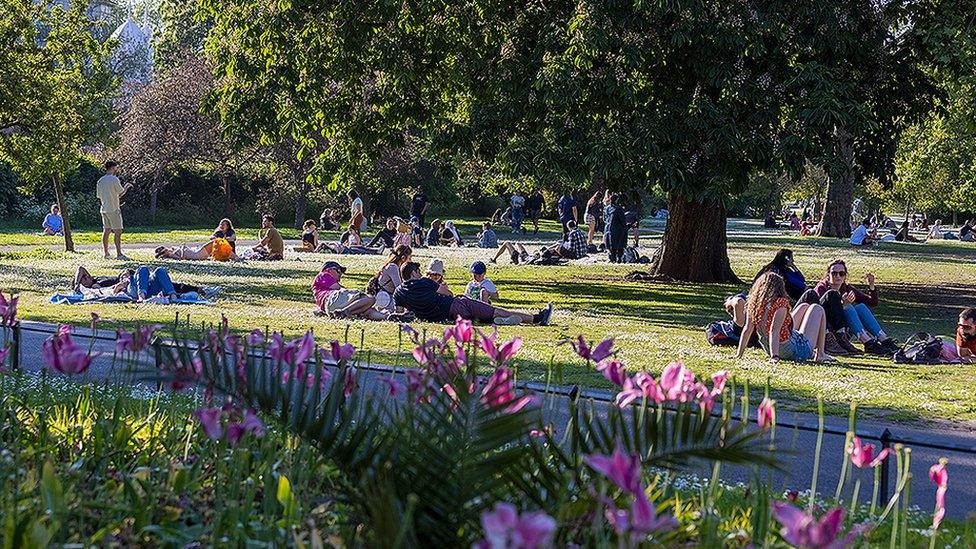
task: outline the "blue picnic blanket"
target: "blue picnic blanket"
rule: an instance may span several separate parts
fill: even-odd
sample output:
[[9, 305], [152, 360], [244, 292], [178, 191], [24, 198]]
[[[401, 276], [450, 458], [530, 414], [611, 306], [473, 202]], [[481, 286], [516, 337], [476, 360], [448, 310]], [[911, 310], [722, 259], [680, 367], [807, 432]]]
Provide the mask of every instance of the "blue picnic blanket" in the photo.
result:
[[[86, 298], [82, 293], [73, 293], [71, 294], [55, 294], [50, 298], [50, 302], [54, 304], [68, 304], [70, 305], [88, 303], [132, 303], [136, 302], [130, 297], [125, 295], [117, 295]], [[214, 303], [194, 293], [182, 295], [175, 300], [170, 300], [169, 304], [185, 304], [210, 305]]]

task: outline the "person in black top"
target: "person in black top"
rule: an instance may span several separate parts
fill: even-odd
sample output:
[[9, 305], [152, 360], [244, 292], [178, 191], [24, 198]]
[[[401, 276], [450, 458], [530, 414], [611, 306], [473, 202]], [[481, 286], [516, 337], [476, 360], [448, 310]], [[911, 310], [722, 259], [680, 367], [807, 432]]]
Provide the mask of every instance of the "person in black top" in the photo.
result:
[[425, 240], [427, 246], [439, 246], [441, 243], [441, 232], [442, 228], [440, 219], [433, 220], [429, 229], [426, 234]]
[[973, 220], [967, 220], [962, 226], [959, 231], [959, 240], [962, 241], [972, 242], [972, 241], [976, 240], [976, 234], [974, 234], [973, 224]]
[[610, 204], [604, 209], [605, 231], [608, 253], [610, 262], [614, 263], [618, 263], [622, 261], [624, 250], [627, 244], [627, 235], [628, 227], [626, 222], [624, 209], [620, 205], [620, 195], [616, 193], [611, 195]]
[[538, 222], [540, 217], [544, 199], [541, 191], [537, 190], [527, 198], [525, 204], [525, 215], [533, 223], [534, 229], [534, 234], [538, 234]]
[[218, 238], [222, 238], [226, 240], [230, 243], [232, 249], [236, 254], [236, 233], [230, 219], [225, 218], [220, 220], [219, 224], [212, 235], [211, 240]]
[[377, 242], [382, 241], [384, 247], [393, 249], [394, 245], [394, 240], [397, 235], [397, 223], [395, 219], [391, 217], [386, 220], [385, 227], [376, 234], [367, 245], [368, 247], [372, 247], [376, 246]]
[[422, 188], [418, 188], [411, 201], [410, 210], [410, 217], [416, 217], [422, 227], [425, 222], [425, 213], [428, 207], [428, 202], [425, 193]]
[[323, 210], [319, 220], [318, 228], [325, 231], [330, 231], [335, 230], [339, 228], [339, 226], [332, 218], [331, 212], [328, 210]]

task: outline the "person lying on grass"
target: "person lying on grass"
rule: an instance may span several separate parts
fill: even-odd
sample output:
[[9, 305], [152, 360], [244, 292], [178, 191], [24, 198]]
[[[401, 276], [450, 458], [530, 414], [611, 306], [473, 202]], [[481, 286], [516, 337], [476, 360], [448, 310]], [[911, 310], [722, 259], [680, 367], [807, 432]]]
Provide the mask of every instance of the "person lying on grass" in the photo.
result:
[[196, 286], [172, 282], [165, 267], [154, 268], [151, 272], [149, 267], [143, 266], [136, 269], [125, 269], [115, 276], [94, 277], [83, 266], [79, 266], [74, 277], [72, 288], [75, 292], [87, 295], [107, 296], [126, 295], [136, 301], [143, 301], [152, 297], [163, 297], [174, 299], [188, 294], [195, 293], [199, 296], [205, 295], [206, 289]]
[[541, 260], [552, 258], [570, 260], [585, 258], [587, 254], [587, 236], [577, 225], [576, 221], [568, 221], [566, 225], [568, 232], [565, 240], [549, 246], [544, 246], [536, 253], [530, 254], [522, 243], [506, 242], [501, 245], [495, 255], [490, 261], [495, 264], [500, 257], [507, 252], [513, 264], [537, 262]]
[[959, 357], [963, 363], [972, 363], [976, 362], [976, 308], [969, 307], [963, 310], [959, 316], [956, 335], [956, 344]]
[[420, 265], [415, 262], [407, 262], [400, 271], [404, 281], [394, 294], [395, 303], [414, 313], [420, 319], [433, 322], [448, 322], [459, 317], [467, 320], [504, 325], [529, 324], [548, 325], [553, 309], [551, 304], [537, 313], [531, 314], [501, 309], [464, 296], [455, 297], [436, 279], [438, 272], [432, 276], [422, 277]]
[[412, 316], [391, 314], [374, 309], [375, 299], [362, 291], [343, 288], [340, 281], [346, 271], [345, 267], [334, 261], [326, 261], [312, 283], [312, 292], [319, 311], [333, 318], [360, 318], [372, 320], [390, 320], [400, 322], [407, 322], [412, 320]]
[[834, 361], [833, 357], [826, 354], [824, 350], [826, 330], [824, 309], [818, 304], [799, 303], [791, 312], [790, 303], [783, 277], [773, 273], [766, 273], [755, 282], [750, 290], [747, 302], [745, 326], [740, 337], [736, 358], [742, 357], [754, 332], [758, 333], [760, 344], [774, 363], [780, 360], [805, 361], [811, 360], [822, 361]]
[[874, 275], [870, 272], [865, 274], [865, 280], [868, 285], [868, 293], [864, 292], [849, 283], [848, 270], [844, 261], [839, 259], [829, 263], [824, 278], [801, 297], [801, 302], [822, 304], [826, 312], [828, 329], [836, 334], [839, 341], [854, 335], [864, 346], [864, 352], [880, 356], [890, 356], [900, 348], [883, 330], [871, 309], [880, 303]]
[[351, 225], [347, 229], [348, 238], [345, 243], [339, 242], [322, 242], [316, 250], [321, 253], [332, 253], [342, 255], [382, 255], [386, 249], [382, 245], [378, 248], [372, 248], [364, 245], [358, 228]]
[[161, 246], [155, 249], [155, 257], [158, 259], [171, 259], [201, 261], [207, 260], [220, 261], [241, 261], [242, 259], [238, 256], [234, 250], [233, 243], [221, 237], [215, 237], [209, 242], [196, 249], [190, 249], [185, 246], [174, 248]]

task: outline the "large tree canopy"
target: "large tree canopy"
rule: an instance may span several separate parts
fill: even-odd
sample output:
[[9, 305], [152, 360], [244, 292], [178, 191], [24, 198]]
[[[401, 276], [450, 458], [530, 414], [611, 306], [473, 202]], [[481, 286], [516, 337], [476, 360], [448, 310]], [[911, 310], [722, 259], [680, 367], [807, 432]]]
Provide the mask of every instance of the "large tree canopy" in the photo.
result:
[[0, 13], [0, 129], [8, 130], [0, 133], [0, 162], [6, 163], [26, 182], [50, 177], [53, 181], [58, 203], [64, 217], [65, 248], [73, 251], [68, 211], [64, 200], [62, 182], [65, 175], [78, 166], [82, 146], [90, 144], [107, 133], [107, 125], [112, 120], [110, 98], [115, 85], [106, 66], [111, 43], [101, 44], [92, 36], [93, 24], [86, 15], [87, 2], [75, 0], [66, 11], [59, 2], [36, 2], [32, 0], [2, 0], [3, 9]]

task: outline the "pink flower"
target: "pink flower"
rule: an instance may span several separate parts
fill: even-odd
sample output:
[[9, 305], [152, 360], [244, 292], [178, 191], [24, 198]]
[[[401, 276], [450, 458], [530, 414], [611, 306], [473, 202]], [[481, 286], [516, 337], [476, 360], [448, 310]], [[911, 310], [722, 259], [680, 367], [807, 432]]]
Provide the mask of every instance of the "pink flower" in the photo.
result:
[[481, 398], [481, 402], [493, 407], [507, 405], [505, 409], [506, 413], [513, 413], [520, 410], [533, 401], [532, 397], [527, 395], [517, 399], [514, 390], [514, 384], [511, 370], [505, 367], [499, 367], [495, 371], [489, 378], [482, 392]]
[[760, 429], [764, 429], [771, 428], [775, 423], [776, 414], [775, 411], [775, 407], [776, 401], [766, 397], [760, 403], [757, 410], [757, 422]]
[[785, 540], [801, 549], [841, 549], [850, 545], [869, 525], [865, 524], [855, 526], [844, 539], [838, 539], [843, 522], [844, 510], [840, 507], [834, 508], [818, 519], [785, 502], [775, 501], [772, 504], [774, 518], [784, 526], [783, 535]]
[[658, 516], [654, 507], [649, 500], [645, 492], [641, 489], [640, 493], [634, 495], [634, 500], [631, 508], [630, 527], [633, 531], [646, 535], [655, 532], [672, 530], [677, 527], [678, 523], [675, 517], [666, 515]]
[[405, 324], [401, 326], [401, 330], [405, 333], [412, 339], [415, 344], [419, 344], [420, 333], [415, 329], [411, 326]]
[[641, 461], [638, 455], [629, 455], [624, 453], [622, 446], [618, 441], [613, 454], [610, 456], [595, 454], [584, 457], [584, 462], [597, 472], [607, 477], [622, 490], [634, 494], [643, 492], [641, 485]]
[[19, 295], [15, 295], [11, 294], [9, 301], [0, 290], [0, 325], [7, 326], [13, 326], [16, 322], [16, 318]]
[[622, 388], [615, 397], [615, 403], [618, 407], [623, 408], [631, 404], [638, 399], [644, 397], [644, 392], [642, 388], [636, 385], [633, 379], [629, 377], [624, 377]]
[[334, 361], [339, 362], [347, 360], [353, 356], [355, 352], [355, 347], [351, 344], [347, 343], [345, 344], [341, 344], [337, 341], [331, 341], [331, 355]]
[[404, 392], [404, 385], [398, 380], [393, 377], [381, 377], [379, 382], [386, 384], [388, 387], [388, 395], [392, 398], [396, 398]]
[[248, 347], [256, 347], [262, 345], [266, 340], [265, 334], [259, 329], [255, 329], [247, 336], [246, 340]]
[[680, 363], [670, 363], [663, 371], [660, 378], [660, 386], [665, 396], [668, 401], [686, 401], [685, 394], [686, 379], [690, 373], [693, 379], [693, 374]]
[[355, 390], [357, 386], [357, 377], [355, 368], [349, 367], [345, 370], [344, 376], [343, 395], [348, 398]]
[[223, 435], [223, 429], [221, 422], [222, 409], [217, 406], [212, 408], [201, 408], [195, 411], [194, 414], [200, 422], [201, 426], [208, 437], [214, 440], [219, 440]]
[[848, 450], [852, 464], [859, 468], [873, 468], [880, 464], [888, 455], [890, 449], [884, 448], [875, 458], [874, 453], [874, 447], [870, 444], [862, 445], [861, 439], [855, 436], [853, 439], [853, 445]]
[[720, 395], [724, 390], [729, 374], [728, 370], [720, 370], [722, 371], [715, 372], [712, 376], [713, 386], [711, 390], [711, 395], [714, 396]]
[[88, 350], [76, 344], [70, 336], [70, 328], [66, 326], [60, 326], [58, 332], [42, 344], [41, 354], [48, 367], [64, 374], [73, 375], [82, 373], [88, 369], [93, 357], [89, 355]]
[[99, 315], [95, 312], [91, 312], [91, 320], [90, 325], [92, 332], [97, 332], [99, 322], [101, 320]]
[[492, 511], [483, 512], [481, 516], [481, 522], [485, 537], [474, 546], [480, 549], [532, 549], [549, 546], [551, 537], [556, 528], [555, 520], [544, 512], [540, 511], [525, 514], [520, 517], [515, 506], [509, 503], [498, 502]]
[[6, 366], [7, 361], [11, 351], [10, 346], [0, 349], [0, 373], [3, 373], [7, 371]]
[[288, 343], [283, 349], [282, 358], [283, 362], [295, 365], [304, 363], [315, 353], [315, 342], [311, 332], [307, 331], [304, 336]]
[[523, 342], [521, 338], [517, 337], [501, 345], [500, 347], [496, 345], [497, 332], [493, 332], [490, 337], [479, 331], [480, 336], [479, 341], [479, 346], [491, 360], [495, 366], [500, 366], [509, 360], [521, 349]]
[[657, 382], [650, 373], [641, 371], [635, 374], [633, 380], [634, 383], [641, 388], [642, 395], [649, 400], [659, 404], [666, 400], [666, 396]]
[[472, 322], [459, 317], [458, 317], [453, 327], [449, 328], [445, 331], [445, 340], [446, 340], [452, 337], [459, 343], [468, 343], [473, 339], [474, 330]]
[[619, 361], [614, 359], [600, 361], [596, 366], [597, 371], [601, 372], [605, 378], [615, 385], [623, 386], [624, 382], [627, 377], [623, 364]]
[[946, 466], [947, 461], [943, 459], [938, 463], [932, 466], [929, 471], [929, 477], [937, 486], [935, 512], [933, 518], [933, 529], [937, 529], [940, 525], [946, 513], [945, 502], [945, 496], [947, 491], [948, 477]]
[[249, 433], [259, 438], [264, 436], [265, 432], [265, 426], [253, 410], [248, 409], [242, 422], [229, 424], [227, 428], [227, 441], [234, 445], [238, 444], [245, 433]]
[[122, 352], [139, 353], [149, 345], [158, 327], [154, 325], [138, 327], [131, 332], [117, 331], [117, 352], [121, 354]]
[[586, 360], [591, 360], [595, 362], [601, 362], [613, 354], [613, 348], [614, 338], [610, 338], [603, 341], [593, 347], [589, 345], [582, 335], [579, 335], [576, 341], [570, 340], [563, 340], [560, 345], [568, 343], [572, 346], [577, 355]]

